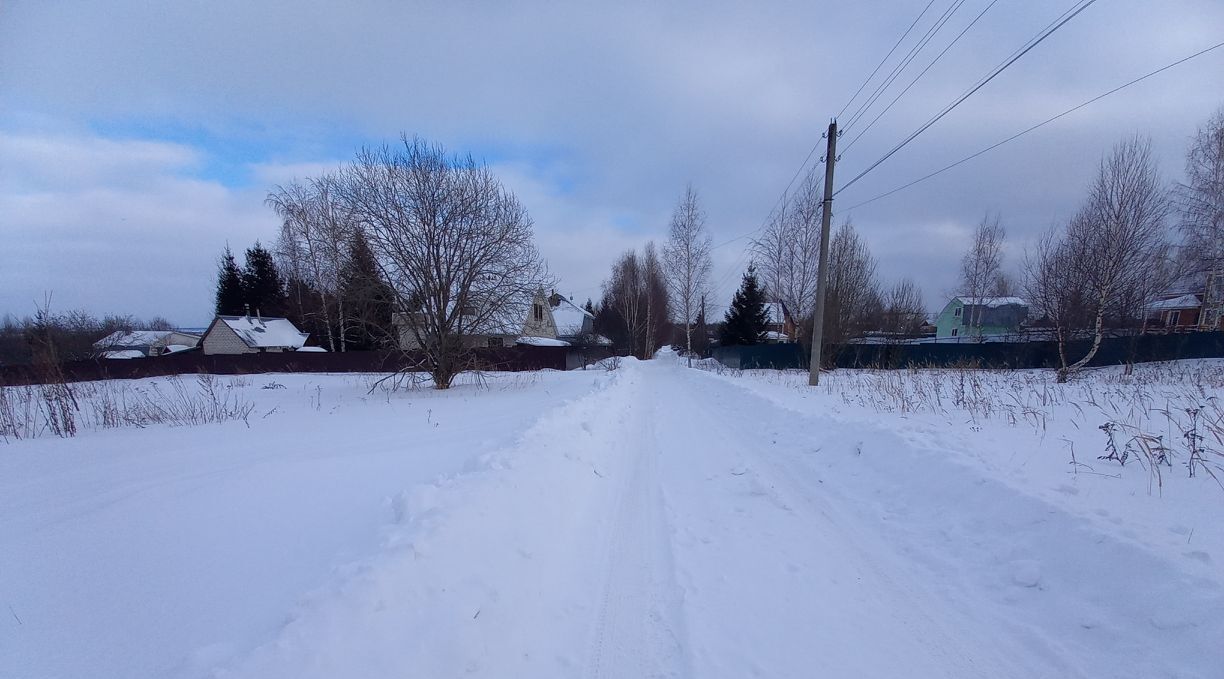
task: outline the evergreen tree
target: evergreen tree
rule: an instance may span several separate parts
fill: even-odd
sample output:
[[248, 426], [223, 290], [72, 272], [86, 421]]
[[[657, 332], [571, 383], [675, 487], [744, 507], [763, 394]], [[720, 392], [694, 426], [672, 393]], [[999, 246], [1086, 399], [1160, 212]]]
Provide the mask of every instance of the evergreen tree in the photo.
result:
[[244, 290], [242, 273], [236, 263], [228, 244], [219, 264], [218, 279], [215, 297], [215, 310], [217, 315], [240, 315], [244, 313]]
[[593, 303], [592, 299], [588, 297], [588, 299], [583, 307], [585, 311], [589, 313], [593, 316], [597, 313]]
[[392, 315], [394, 293], [381, 278], [374, 255], [364, 235], [358, 231], [350, 240], [347, 260], [341, 274], [340, 302], [344, 314], [348, 320], [345, 325], [345, 344], [354, 349], [372, 350], [393, 336]]
[[768, 313], [766, 305], [766, 292], [759, 282], [754, 266], [750, 265], [743, 276], [740, 288], [735, 294], [731, 305], [726, 313], [720, 341], [723, 346], [736, 345], [754, 345], [762, 342], [768, 325]]
[[250, 307], [250, 312], [268, 316], [282, 316], [285, 312], [285, 287], [271, 253], [257, 241], [254, 246], [246, 250], [246, 263], [242, 275], [242, 287], [245, 301]]
[[703, 305], [699, 308], [697, 317], [693, 327], [692, 336], [692, 351], [699, 356], [706, 356], [709, 348], [709, 330]]

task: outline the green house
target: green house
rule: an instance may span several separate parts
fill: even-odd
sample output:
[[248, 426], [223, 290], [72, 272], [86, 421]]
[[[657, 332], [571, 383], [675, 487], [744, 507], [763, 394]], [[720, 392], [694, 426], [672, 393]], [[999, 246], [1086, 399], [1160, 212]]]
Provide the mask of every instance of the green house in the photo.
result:
[[947, 303], [936, 320], [936, 338], [983, 337], [1012, 334], [1018, 332], [1022, 323], [1027, 319], [1029, 305], [1020, 297], [981, 297], [957, 296]]

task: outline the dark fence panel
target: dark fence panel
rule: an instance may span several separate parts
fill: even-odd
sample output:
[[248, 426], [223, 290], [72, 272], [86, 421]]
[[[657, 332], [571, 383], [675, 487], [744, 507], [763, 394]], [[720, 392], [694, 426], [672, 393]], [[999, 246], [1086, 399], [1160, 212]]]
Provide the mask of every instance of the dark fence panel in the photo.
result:
[[[981, 342], [902, 344], [852, 344], [836, 346], [831, 350], [831, 360], [838, 368], [895, 368], [969, 366], [985, 368], [1056, 368], [1059, 364], [1057, 343], [1052, 341], [1030, 342]], [[1099, 366], [1183, 359], [1224, 357], [1224, 332], [1198, 332], [1192, 333], [1141, 335], [1105, 338], [1090, 366]], [[729, 367], [740, 368], [807, 369], [808, 349], [796, 344], [717, 347], [712, 352], [713, 357]], [[1086, 354], [1090, 347], [1090, 340], [1078, 340], [1069, 343], [1067, 349], [1068, 360], [1073, 362]]]
[[711, 352], [714, 358], [728, 367], [743, 369], [775, 369], [806, 368], [808, 364], [808, 355], [802, 344], [763, 344], [761, 345], [714, 347]]
[[[288, 372], [389, 372], [416, 365], [413, 357], [395, 352], [356, 351], [339, 353], [289, 352], [233, 355], [205, 355], [197, 350], [159, 357], [119, 360], [98, 359], [65, 363], [62, 368], [67, 381], [83, 381], [105, 379], [132, 379], [180, 374], [206, 373], [224, 375]], [[568, 347], [515, 346], [502, 348], [477, 350], [478, 367], [485, 370], [516, 371], [548, 369], [566, 370]], [[39, 383], [43, 378], [34, 366], [0, 366], [0, 384], [14, 385]]]

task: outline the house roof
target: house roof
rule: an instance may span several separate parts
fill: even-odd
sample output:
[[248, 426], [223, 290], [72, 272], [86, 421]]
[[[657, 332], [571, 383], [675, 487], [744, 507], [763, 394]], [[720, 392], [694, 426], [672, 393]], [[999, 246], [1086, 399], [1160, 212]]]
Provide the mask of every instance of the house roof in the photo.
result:
[[589, 318], [593, 320], [594, 316], [589, 312], [574, 304], [566, 298], [558, 296], [558, 305], [552, 308], [552, 312], [558, 336], [577, 336], [583, 333], [585, 319]]
[[954, 299], [965, 305], [980, 305], [989, 308], [996, 308], [1011, 305], [1015, 305], [1027, 307], [1028, 303], [1022, 298], [1014, 296], [990, 296], [984, 297], [958, 296]]
[[303, 333], [294, 326], [292, 322], [284, 318], [237, 316], [218, 316], [214, 324], [218, 322], [223, 323], [233, 330], [250, 348], [269, 348], [284, 347], [301, 348], [308, 337], [308, 333]]
[[571, 346], [570, 343], [563, 340], [549, 338], [529, 336], [523, 336], [516, 339], [516, 344], [535, 346], [562, 347], [566, 347]]
[[102, 353], [102, 357], [106, 359], [131, 359], [144, 358], [145, 354], [141, 351], [136, 349], [127, 349], [125, 350], [121, 350], [107, 351]]
[[786, 314], [784, 306], [781, 302], [772, 302], [765, 305], [768, 316], [768, 324], [784, 325], [786, 318]]
[[101, 348], [118, 347], [136, 347], [149, 346], [165, 340], [172, 334], [177, 334], [198, 337], [190, 333], [168, 330], [136, 330], [132, 331], [115, 331], [94, 343], [95, 347]]
[[1169, 299], [1154, 302], [1148, 305], [1148, 309], [1153, 310], [1170, 310], [1200, 308], [1202, 305], [1200, 298], [1194, 294], [1187, 294]]

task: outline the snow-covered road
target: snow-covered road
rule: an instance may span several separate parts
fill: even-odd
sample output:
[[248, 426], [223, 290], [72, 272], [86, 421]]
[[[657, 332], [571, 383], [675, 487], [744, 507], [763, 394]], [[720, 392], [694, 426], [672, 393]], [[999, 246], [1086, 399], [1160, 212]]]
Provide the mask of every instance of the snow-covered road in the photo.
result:
[[[195, 660], [175, 667], [178, 676], [263, 677], [1104, 677], [1224, 677], [1224, 578], [1189, 570], [1145, 548], [881, 424], [835, 415], [762, 386], [658, 361], [628, 361], [614, 373], [567, 379], [561, 398], [532, 396], [539, 417], [488, 452], [440, 480], [417, 480], [391, 502], [393, 521], [382, 529], [380, 542], [300, 599], [281, 628], [261, 639], [246, 638], [225, 655], [188, 648], [172, 649]], [[352, 473], [344, 479], [349, 497], [363, 493], [362, 480]], [[249, 574], [253, 590], [275, 574]], [[10, 630], [0, 640], [19, 645], [24, 638]]]

